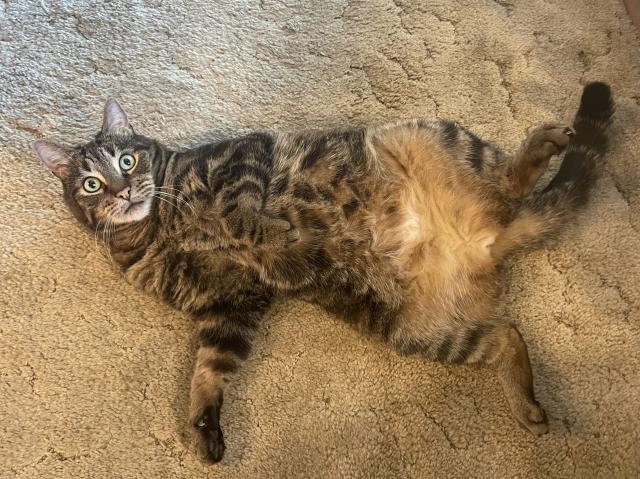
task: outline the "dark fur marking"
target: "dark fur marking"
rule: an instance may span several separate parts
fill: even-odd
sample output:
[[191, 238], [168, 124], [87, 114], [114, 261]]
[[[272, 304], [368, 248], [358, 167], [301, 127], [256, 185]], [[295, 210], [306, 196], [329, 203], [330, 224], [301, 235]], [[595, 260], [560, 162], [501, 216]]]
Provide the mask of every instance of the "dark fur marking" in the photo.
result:
[[314, 210], [306, 208], [299, 209], [300, 218], [303, 225], [307, 228], [319, 230], [323, 230], [327, 229], [327, 226], [321, 218], [316, 214]]
[[441, 123], [443, 127], [442, 133], [443, 139], [448, 147], [452, 147], [456, 145], [459, 133], [459, 129], [457, 125], [453, 122], [445, 120], [442, 120]]
[[263, 193], [263, 189], [258, 185], [252, 181], [246, 179], [243, 183], [236, 187], [225, 192], [223, 197], [224, 201], [232, 201], [236, 199], [241, 195], [247, 195], [256, 196], [262, 199]]
[[301, 161], [300, 170], [305, 170], [310, 168], [314, 166], [315, 164], [328, 150], [327, 142], [326, 137], [322, 136], [323, 137], [316, 138], [312, 145], [310, 150]]
[[127, 270], [136, 263], [144, 257], [146, 253], [146, 248], [141, 248], [130, 251], [125, 260], [121, 260], [120, 262], [122, 266], [125, 271]]
[[293, 196], [302, 200], [306, 202], [312, 202], [316, 199], [316, 195], [313, 188], [309, 184], [305, 183], [299, 183], [294, 186], [293, 192]]
[[198, 177], [204, 186], [208, 186], [208, 182], [209, 166], [207, 159], [201, 159], [195, 163], [195, 170]]
[[446, 362], [450, 353], [452, 345], [452, 341], [450, 337], [447, 337], [441, 344], [438, 349], [436, 354], [435, 359], [440, 362]]
[[237, 363], [233, 359], [229, 358], [222, 357], [220, 358], [216, 358], [210, 361], [208, 365], [214, 371], [222, 373], [231, 373], [235, 372], [238, 368]]
[[233, 212], [238, 208], [238, 204], [234, 202], [226, 206], [223, 210], [221, 214], [222, 217], [226, 217]]
[[317, 189], [318, 193], [319, 193], [323, 200], [329, 203], [333, 203], [335, 200], [335, 195], [327, 188], [323, 186], [318, 186]]
[[467, 132], [471, 138], [471, 143], [466, 158], [473, 166], [477, 171], [482, 171], [483, 162], [484, 142], [471, 132]]
[[343, 213], [344, 211], [345, 218], [349, 219], [358, 208], [360, 204], [358, 200], [356, 198], [352, 198], [349, 202], [343, 205], [342, 207]]
[[241, 179], [248, 176], [252, 177], [261, 182], [264, 188], [267, 187], [269, 180], [269, 173], [266, 171], [264, 166], [258, 166], [251, 164], [243, 163], [239, 163], [231, 166], [227, 171], [227, 177], [231, 180]]
[[216, 347], [222, 352], [232, 352], [242, 359], [246, 359], [250, 351], [251, 347], [250, 341], [242, 334], [235, 332], [225, 332], [222, 328], [214, 327], [209, 327], [200, 331], [199, 335], [201, 346], [208, 347]]
[[349, 165], [346, 163], [340, 163], [336, 169], [335, 175], [331, 183], [332, 187], [337, 187], [349, 173]]
[[289, 178], [287, 173], [277, 177], [271, 185], [271, 191], [276, 195], [282, 195], [285, 191], [288, 185]]
[[488, 330], [488, 325], [479, 325], [468, 330], [459, 348], [459, 353], [453, 358], [452, 362], [457, 364], [464, 363], [475, 350], [480, 339]]

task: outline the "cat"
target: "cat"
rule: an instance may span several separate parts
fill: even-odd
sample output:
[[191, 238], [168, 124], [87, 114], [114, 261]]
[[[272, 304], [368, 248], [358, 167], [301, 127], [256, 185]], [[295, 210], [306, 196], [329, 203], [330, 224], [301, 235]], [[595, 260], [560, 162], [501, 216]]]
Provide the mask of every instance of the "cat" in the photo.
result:
[[[607, 148], [607, 129], [615, 107], [609, 86], [596, 81], [585, 86], [573, 127], [548, 123], [531, 131], [515, 155], [508, 155], [452, 121], [410, 120], [377, 126], [301, 132], [258, 132], [180, 152], [168, 149], [156, 141], [135, 133], [122, 107], [113, 99], [106, 103], [102, 128], [91, 142], [71, 148], [40, 140], [33, 145], [41, 161], [62, 181], [64, 200], [79, 223], [104, 239], [109, 255], [129, 282], [197, 320], [199, 345], [190, 390], [190, 417], [199, 450], [205, 461], [218, 462], [226, 449], [219, 419], [225, 386], [250, 352], [252, 337], [275, 296], [302, 298], [319, 304], [402, 353], [444, 363], [488, 366], [497, 374], [514, 417], [535, 436], [548, 432], [547, 416], [534, 397], [532, 372], [524, 340], [515, 325], [494, 313], [502, 281], [500, 264], [514, 250], [539, 245], [556, 236], [586, 202]], [[553, 156], [567, 150], [557, 174], [545, 188], [532, 191]]]

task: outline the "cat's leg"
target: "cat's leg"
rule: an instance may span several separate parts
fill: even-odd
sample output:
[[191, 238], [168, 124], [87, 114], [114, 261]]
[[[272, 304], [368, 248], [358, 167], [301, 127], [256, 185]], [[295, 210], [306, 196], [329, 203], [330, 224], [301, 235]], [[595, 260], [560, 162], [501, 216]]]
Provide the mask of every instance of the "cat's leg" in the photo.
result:
[[575, 132], [571, 127], [562, 124], [548, 123], [531, 130], [515, 155], [504, 164], [501, 181], [505, 190], [511, 197], [518, 198], [527, 196], [532, 190], [541, 176], [546, 170], [552, 156], [560, 154], [568, 145]]
[[403, 354], [418, 354], [430, 360], [448, 364], [470, 364], [489, 367], [495, 372], [501, 384], [508, 403], [514, 417], [533, 434], [540, 435], [548, 432], [547, 417], [534, 397], [533, 377], [525, 342], [516, 327], [511, 323], [490, 320], [474, 322], [461, 320], [448, 321], [439, 326], [435, 325], [430, 326], [405, 318], [400, 318], [395, 329], [390, 337], [390, 342]]
[[247, 358], [251, 347], [251, 341], [267, 306], [266, 302], [252, 303], [234, 305], [233, 309], [222, 315], [206, 315], [198, 320], [198, 340], [199, 344], [194, 371], [191, 383], [190, 412], [190, 423], [195, 430], [198, 451], [207, 461], [216, 462], [221, 460], [225, 449], [225, 445], [220, 422], [220, 415], [225, 387], [239, 367], [241, 361]]

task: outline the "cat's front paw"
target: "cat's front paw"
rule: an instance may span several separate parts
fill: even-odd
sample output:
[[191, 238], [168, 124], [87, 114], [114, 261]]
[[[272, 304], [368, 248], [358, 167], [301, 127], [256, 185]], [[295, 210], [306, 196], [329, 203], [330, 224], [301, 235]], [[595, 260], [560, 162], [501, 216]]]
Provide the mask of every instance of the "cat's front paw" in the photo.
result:
[[298, 241], [300, 237], [299, 231], [293, 224], [286, 220], [277, 218], [269, 218], [265, 224], [265, 242], [269, 245], [285, 247]]
[[209, 463], [217, 463], [223, 458], [225, 447], [223, 434], [217, 420], [211, 411], [207, 408], [204, 412], [193, 424], [196, 435], [196, 446], [197, 452], [202, 459]]

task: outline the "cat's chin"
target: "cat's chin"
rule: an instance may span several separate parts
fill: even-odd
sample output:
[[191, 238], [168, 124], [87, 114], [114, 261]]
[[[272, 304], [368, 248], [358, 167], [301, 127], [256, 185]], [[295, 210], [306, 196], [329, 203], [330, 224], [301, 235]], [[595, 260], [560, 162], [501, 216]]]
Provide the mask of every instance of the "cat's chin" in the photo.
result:
[[147, 199], [140, 202], [135, 203], [131, 204], [128, 208], [118, 215], [114, 215], [111, 221], [115, 224], [124, 224], [131, 223], [143, 220], [150, 212], [152, 203], [151, 199]]

